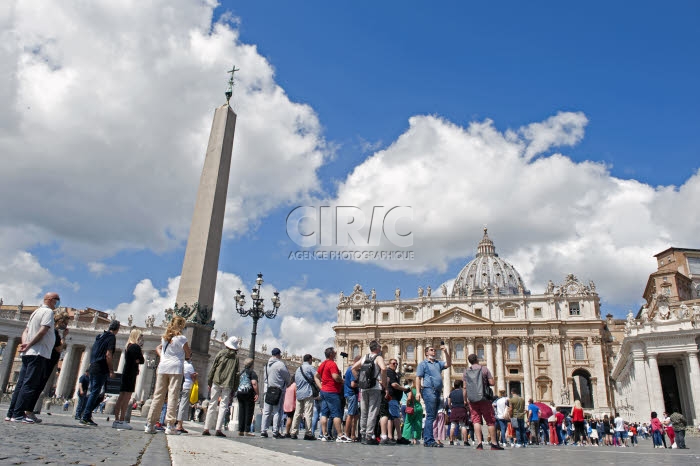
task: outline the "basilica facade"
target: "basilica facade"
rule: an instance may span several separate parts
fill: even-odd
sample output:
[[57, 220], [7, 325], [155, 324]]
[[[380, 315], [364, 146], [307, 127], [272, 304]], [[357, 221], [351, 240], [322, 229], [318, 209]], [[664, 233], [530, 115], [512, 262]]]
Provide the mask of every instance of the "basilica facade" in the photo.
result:
[[473, 353], [493, 371], [497, 389], [515, 390], [526, 398], [569, 407], [579, 399], [589, 414], [610, 413], [613, 402], [608, 379], [612, 338], [605, 321], [600, 316], [600, 300], [593, 282], [584, 283], [571, 273], [557, 284], [550, 280], [543, 294], [532, 294], [515, 268], [499, 256], [485, 229], [474, 259], [463, 267], [450, 290], [445, 284], [435, 291], [430, 286], [418, 288], [416, 297], [404, 297], [398, 288], [393, 300], [378, 300], [374, 289], [367, 294], [358, 283], [347, 297], [342, 293], [337, 307], [336, 346], [349, 354], [349, 358], [342, 361], [345, 368], [355, 355], [367, 354], [370, 340], [379, 340], [384, 356], [397, 358], [406, 380], [413, 380], [417, 364], [424, 358], [424, 351], [429, 345], [438, 348], [443, 340], [452, 354], [452, 367], [443, 372], [445, 387], [451, 386], [468, 366], [467, 357]]

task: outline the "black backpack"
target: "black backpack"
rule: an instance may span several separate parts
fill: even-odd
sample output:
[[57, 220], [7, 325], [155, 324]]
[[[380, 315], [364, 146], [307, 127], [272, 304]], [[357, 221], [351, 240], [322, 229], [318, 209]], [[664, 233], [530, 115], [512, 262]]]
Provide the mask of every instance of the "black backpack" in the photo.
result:
[[358, 378], [358, 385], [360, 389], [370, 389], [374, 388], [376, 384], [375, 363], [375, 358], [370, 359], [370, 355], [367, 355], [363, 363], [360, 368]]

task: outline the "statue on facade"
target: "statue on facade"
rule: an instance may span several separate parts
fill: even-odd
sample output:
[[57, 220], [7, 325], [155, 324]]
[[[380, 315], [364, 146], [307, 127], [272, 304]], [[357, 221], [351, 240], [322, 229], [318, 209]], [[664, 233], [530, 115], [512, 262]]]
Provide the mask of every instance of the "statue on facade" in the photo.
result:
[[695, 305], [692, 307], [693, 313], [693, 320], [696, 326], [700, 325], [700, 305]]
[[145, 322], [146, 328], [153, 328], [155, 324], [155, 316], [153, 315], [149, 315], [145, 318]]
[[376, 290], [373, 288], [371, 291], [371, 299], [374, 301], [376, 301]]
[[627, 315], [625, 326], [625, 334], [629, 335], [631, 333], [631, 329], [636, 326], [636, 322], [633, 314], [631, 310]]
[[344, 291], [340, 291], [339, 296], [339, 302], [342, 303], [345, 301]]
[[223, 331], [221, 337], [221, 341], [224, 342], [228, 340], [228, 336], [226, 331]]
[[3, 298], [1, 296], [0, 299], [0, 306], [2, 306], [4, 301], [3, 302]]
[[398, 300], [400, 299], [400, 293], [401, 293], [399, 288], [396, 288], [395, 293], [395, 299]]
[[424, 292], [423, 288], [419, 286], [418, 289], [418, 297], [421, 297], [422, 298], [424, 294]]
[[592, 293], [596, 293], [596, 288], [595, 284], [591, 279], [589, 282], [589, 288], [591, 292]]
[[658, 307], [658, 309], [657, 316], [659, 320], [670, 320], [671, 316], [671, 312], [669, 306], [665, 303], [660, 303]]
[[546, 291], [547, 294], [552, 294], [554, 291], [554, 284], [552, 280], [549, 280], [548, 283]]
[[685, 304], [681, 304], [679, 307], [678, 312], [677, 310], [678, 319], [685, 319], [689, 317], [690, 315], [690, 311], [689, 307]]
[[431, 297], [432, 289], [430, 285], [428, 285], [426, 290], [427, 296], [428, 297], [430, 298]]
[[643, 323], [645, 323], [649, 321], [649, 312], [647, 304], [645, 303], [642, 308], [640, 316]]
[[130, 314], [127, 319], [128, 327], [131, 327], [133, 324], [133, 315]]
[[215, 320], [212, 319], [213, 315], [213, 309], [209, 308], [209, 306], [203, 305], [196, 301], [191, 307], [185, 303], [180, 308], [176, 302], [173, 308], [173, 315], [177, 315], [183, 317], [188, 322], [209, 326], [213, 328], [215, 324]]
[[267, 351], [267, 345], [265, 344], [263, 344], [261, 348], [263, 353], [266, 353]]
[[570, 398], [569, 391], [567, 385], [563, 384], [561, 388], [561, 396], [562, 404], [565, 405], [569, 405], [570, 403]]
[[170, 308], [169, 308], [165, 310], [165, 326], [167, 326], [171, 321], [174, 315], [174, 309]]
[[445, 297], [447, 296], [447, 288], [445, 284], [442, 284], [441, 287], [442, 296]]
[[218, 329], [214, 329], [213, 332], [213, 339], [216, 339], [218, 334]]

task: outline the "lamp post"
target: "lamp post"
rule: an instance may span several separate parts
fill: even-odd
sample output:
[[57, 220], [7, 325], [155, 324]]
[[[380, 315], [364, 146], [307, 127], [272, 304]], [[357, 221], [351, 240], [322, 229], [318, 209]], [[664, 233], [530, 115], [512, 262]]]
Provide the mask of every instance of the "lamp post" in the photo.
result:
[[257, 326], [258, 320], [264, 317], [271, 319], [275, 318], [280, 305], [279, 292], [275, 290], [271, 299], [272, 303], [272, 309], [266, 312], [264, 308], [264, 300], [261, 296], [261, 288], [263, 281], [263, 273], [257, 273], [256, 285], [251, 291], [252, 307], [248, 309], [245, 309], [246, 302], [245, 295], [241, 293], [241, 290], [236, 290], [235, 302], [236, 310], [241, 316], [246, 317], [251, 316], [253, 319], [253, 327], [251, 335], [251, 341], [249, 350], [250, 358], [255, 359], [255, 345], [257, 330]]

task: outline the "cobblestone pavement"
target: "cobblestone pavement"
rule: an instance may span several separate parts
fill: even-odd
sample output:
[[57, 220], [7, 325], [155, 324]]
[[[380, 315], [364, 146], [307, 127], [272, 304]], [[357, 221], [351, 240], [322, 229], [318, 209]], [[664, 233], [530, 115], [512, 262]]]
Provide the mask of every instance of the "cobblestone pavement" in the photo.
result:
[[[421, 446], [364, 446], [357, 444], [339, 444], [326, 442], [252, 437], [235, 437], [226, 430], [227, 438], [201, 437], [202, 424], [185, 423], [190, 433], [182, 436], [148, 435], [143, 433], [143, 418], [133, 417], [134, 431], [121, 431], [112, 429], [104, 414], [94, 417], [100, 427], [81, 427], [68, 413], [58, 412], [41, 416], [44, 421], [41, 425], [28, 425], [5, 422], [0, 422], [0, 437], [3, 441], [0, 451], [0, 464], [101, 464], [126, 465], [204, 464], [208, 466], [220, 464], [239, 464], [236, 458], [245, 457], [248, 464], [295, 464], [294, 457], [333, 465], [415, 464], [463, 464], [468, 461], [478, 461], [479, 465], [528, 464], [553, 464], [560, 466], [568, 464], [623, 465], [700, 465], [700, 438], [687, 438], [688, 450], [675, 450], [653, 449], [650, 440], [643, 441], [638, 448], [586, 447], [533, 447], [525, 449], [507, 449], [503, 451], [477, 451], [471, 448], [447, 446], [441, 449], [427, 449]], [[0, 406], [4, 414], [7, 404]]]

